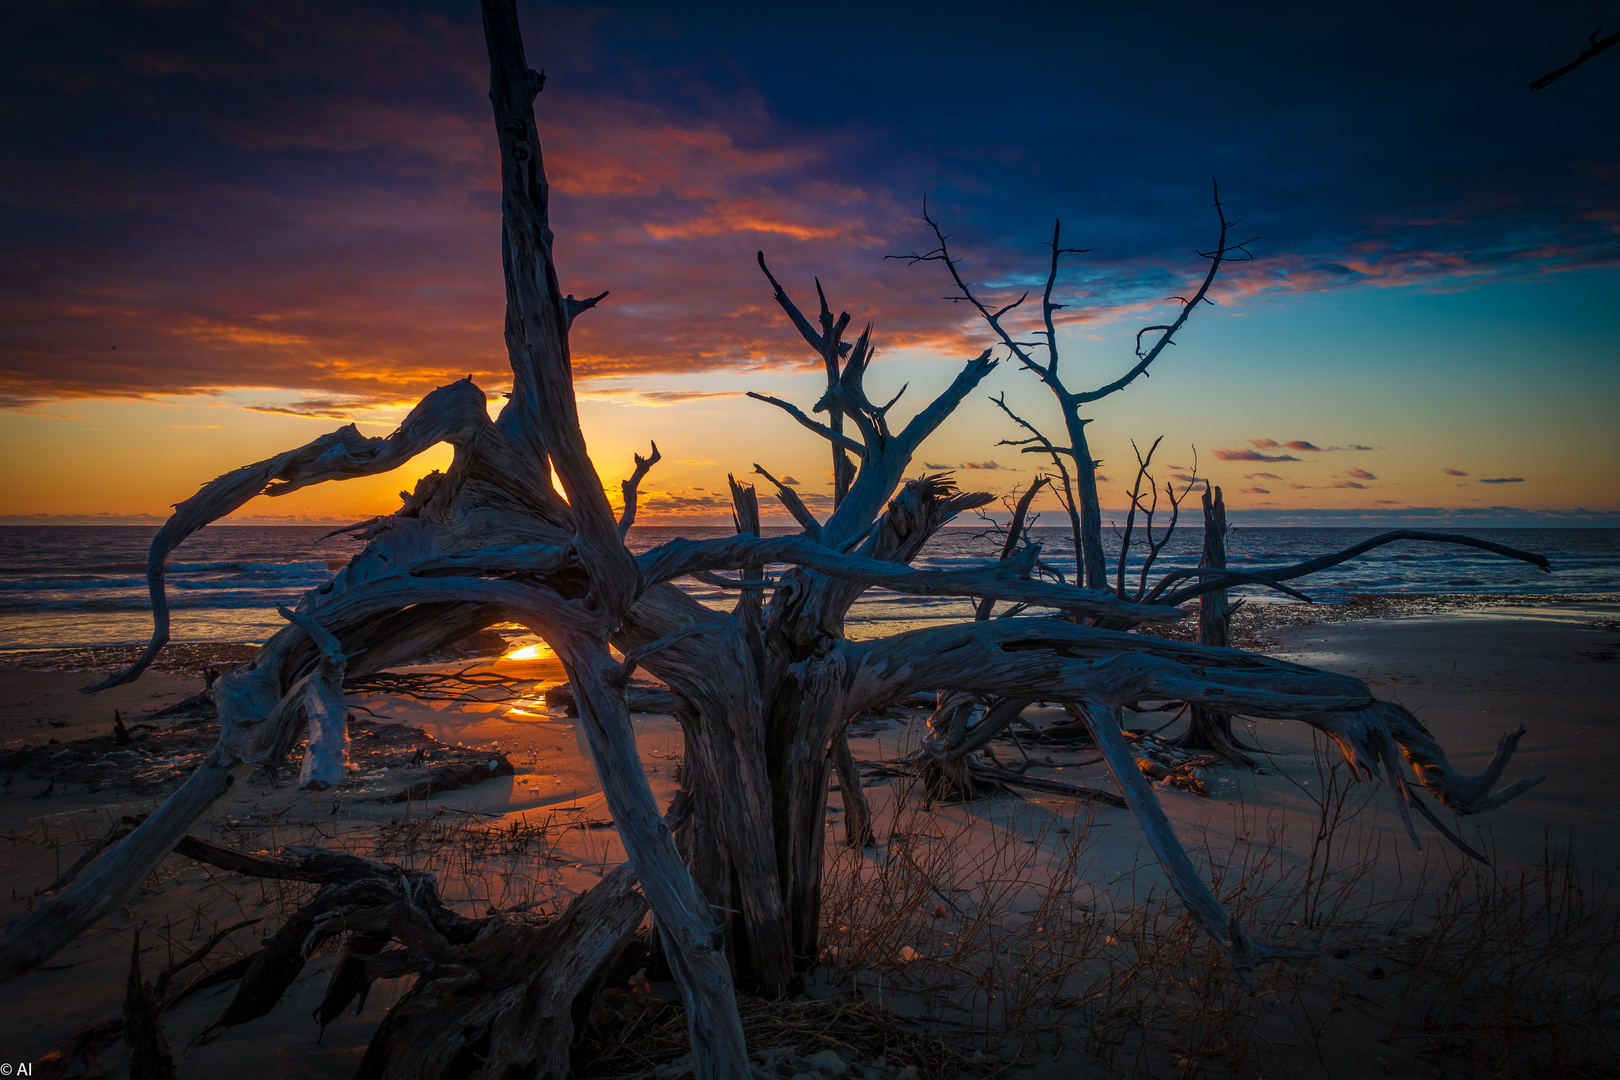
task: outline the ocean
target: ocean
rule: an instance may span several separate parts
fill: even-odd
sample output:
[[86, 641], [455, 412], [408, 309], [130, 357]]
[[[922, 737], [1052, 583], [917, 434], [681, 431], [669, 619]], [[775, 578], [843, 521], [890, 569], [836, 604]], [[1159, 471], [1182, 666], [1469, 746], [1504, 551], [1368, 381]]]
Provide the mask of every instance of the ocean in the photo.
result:
[[[144, 526], [0, 526], [0, 650], [72, 648], [145, 642], [151, 627], [144, 571], [147, 550], [156, 528]], [[322, 538], [322, 527], [216, 525], [199, 531], [171, 556], [168, 579], [174, 641], [260, 643], [284, 624], [274, 609], [326, 581], [359, 547], [349, 537]], [[1537, 594], [1620, 592], [1620, 529], [1552, 528], [1473, 530], [1470, 535], [1546, 555], [1556, 572], [1546, 575], [1534, 567], [1474, 549], [1400, 541], [1293, 584], [1322, 603], [1358, 594], [1504, 593]], [[1229, 566], [1254, 570], [1285, 565], [1340, 549], [1384, 529], [1238, 528], [1229, 537]], [[855, 606], [847, 628], [851, 637], [865, 638], [972, 616], [970, 606], [961, 599], [902, 596], [873, 589]], [[939, 532], [915, 563], [918, 567], [949, 568], [981, 562], [997, 553], [1001, 541], [977, 528], [957, 527]], [[1165, 570], [1197, 565], [1202, 531], [1182, 527], [1160, 555], [1149, 582]], [[678, 535], [694, 538], [729, 535], [731, 529], [638, 525], [631, 533], [630, 547], [643, 551]], [[1074, 560], [1066, 529], [1036, 528], [1045, 559], [1073, 579]], [[711, 606], [729, 606], [736, 594], [685, 579], [677, 584]], [[1280, 598], [1278, 594], [1254, 587], [1235, 590], [1257, 602]], [[1128, 583], [1140, 562], [1134, 543]], [[1118, 540], [1107, 541], [1111, 556], [1118, 551]]]

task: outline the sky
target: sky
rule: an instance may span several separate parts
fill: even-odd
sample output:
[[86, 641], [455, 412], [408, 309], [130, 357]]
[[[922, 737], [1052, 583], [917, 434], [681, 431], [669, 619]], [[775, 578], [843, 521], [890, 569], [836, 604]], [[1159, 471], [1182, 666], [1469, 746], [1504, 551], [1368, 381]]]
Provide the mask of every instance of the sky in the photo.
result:
[[[1564, 3], [1291, 5], [625, 4], [521, 4], [529, 60], [549, 77], [538, 103], [564, 289], [608, 298], [576, 323], [572, 344], [584, 433], [612, 498], [651, 439], [664, 457], [642, 486], [642, 523], [727, 523], [727, 473], [791, 476], [814, 509], [831, 505], [825, 444], [747, 390], [813, 405], [824, 376], [771, 299], [755, 251], [806, 308], [820, 279], [834, 308], [874, 327], [873, 399], [907, 387], [894, 416], [921, 407], [994, 338], [952, 291], [940, 265], [885, 258], [933, 247], [922, 209], [941, 222], [973, 288], [1003, 304], [1042, 282], [1054, 220], [1070, 247], [1058, 285], [1063, 371], [1075, 391], [1106, 384], [1130, 367], [1137, 328], [1165, 321], [1202, 272], [1216, 231], [1212, 179], [1254, 259], [1230, 265], [1150, 376], [1088, 409], [1106, 514], [1123, 513], [1139, 447], [1163, 435], [1154, 473], [1222, 484], [1233, 519], [1254, 524], [1620, 525], [1620, 49], [1535, 92], [1527, 82], [1571, 59], [1619, 8], [1576, 0]], [[510, 380], [502, 338], [498, 171], [476, 3], [88, 2], [9, 7], [0, 52], [0, 522], [156, 521], [210, 478], [352, 422], [381, 436], [430, 388], [470, 374], [497, 405]], [[952, 470], [963, 487], [1005, 494], [1030, 483], [1042, 463], [1000, 442], [1021, 435], [987, 398], [995, 394], [1052, 436], [1062, 430], [1055, 402], [1028, 373], [1004, 362], [924, 447], [912, 472]], [[450, 460], [440, 447], [393, 474], [251, 501], [233, 521], [346, 522], [390, 511], [417, 476]]]

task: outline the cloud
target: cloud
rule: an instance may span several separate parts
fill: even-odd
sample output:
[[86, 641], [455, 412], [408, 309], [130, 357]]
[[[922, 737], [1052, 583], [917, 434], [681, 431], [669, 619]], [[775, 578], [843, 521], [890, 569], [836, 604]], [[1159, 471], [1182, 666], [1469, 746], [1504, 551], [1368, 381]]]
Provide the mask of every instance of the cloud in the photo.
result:
[[1359, 468], [1352, 468], [1345, 473], [1350, 477], [1362, 480], [1376, 480], [1377, 476], [1369, 471]]
[[717, 391], [686, 389], [649, 389], [633, 387], [616, 387], [596, 388], [585, 382], [576, 387], [576, 397], [583, 400], [593, 399], [619, 401], [629, 404], [660, 406], [683, 403], [691, 401], [742, 396], [740, 391]]
[[1442, 471], [1444, 475], [1455, 477], [1462, 477], [1470, 475], [1463, 470], [1452, 468], [1444, 468]]
[[[999, 464], [993, 460], [977, 461], [964, 461], [956, 465], [931, 462], [924, 462], [924, 468], [949, 471], [960, 470], [1023, 471]], [[1105, 479], [1099, 476], [1099, 480]]]
[[1296, 462], [1302, 460], [1292, 455], [1265, 455], [1253, 450], [1231, 449], [1218, 449], [1213, 452], [1217, 459], [1228, 461], [1254, 461], [1271, 463]]
[[1282, 480], [1283, 478], [1277, 474], [1266, 472], [1260, 472], [1252, 474], [1245, 474], [1243, 478], [1248, 480], [1259, 479]]
[[1510, 477], [1486, 478], [1480, 478], [1478, 482], [1488, 484], [1505, 484], [1525, 482], [1523, 477], [1514, 476]]
[[361, 400], [329, 398], [313, 399], [281, 405], [242, 405], [246, 411], [310, 418], [351, 421], [359, 419], [355, 414], [371, 407], [371, 403]]
[[1399, 500], [1379, 499], [1374, 501], [1374, 505], [1400, 505]]
[[1229, 519], [1252, 525], [1303, 525], [1349, 527], [1371, 527], [1401, 524], [1416, 526], [1485, 527], [1513, 525], [1526, 526], [1582, 526], [1610, 528], [1620, 526], [1620, 512], [1610, 510], [1508, 507], [1384, 506], [1339, 509], [1305, 507], [1265, 510], [1237, 507], [1229, 508]]
[[1307, 440], [1297, 439], [1282, 443], [1269, 438], [1247, 440], [1251, 446], [1260, 449], [1280, 449], [1285, 448], [1300, 452], [1322, 453], [1341, 450], [1370, 451], [1373, 447], [1360, 444], [1351, 444], [1344, 446], [1321, 447]]
[[1337, 489], [1365, 489], [1366, 485], [1360, 483], [1352, 480], [1341, 480], [1331, 485]]
[[803, 482], [790, 475], [785, 475], [780, 478], [782, 483], [789, 486], [798, 485]]
[[638, 500], [638, 519], [643, 511], [653, 514], [671, 514], [676, 515], [730, 508], [733, 504], [729, 498], [710, 493], [701, 493], [703, 489], [687, 489], [699, 494], [690, 494], [684, 491], [651, 491], [641, 493]]
[[1239, 490], [1244, 493], [1255, 494], [1268, 494], [1272, 493], [1268, 489], [1256, 486], [1242, 489]]

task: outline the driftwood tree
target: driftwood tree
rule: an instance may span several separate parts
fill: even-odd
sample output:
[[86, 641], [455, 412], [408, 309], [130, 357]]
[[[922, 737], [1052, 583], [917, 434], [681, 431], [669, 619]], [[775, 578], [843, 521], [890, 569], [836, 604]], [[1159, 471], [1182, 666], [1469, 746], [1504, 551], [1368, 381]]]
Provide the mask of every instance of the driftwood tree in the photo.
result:
[[[1250, 239], [1234, 242], [1231, 232], [1240, 222], [1228, 218], [1216, 184], [1211, 189], [1219, 229], [1213, 247], [1197, 254], [1209, 262], [1190, 297], [1169, 297], [1180, 304], [1169, 322], [1144, 325], [1135, 334], [1134, 354], [1121, 374], [1089, 390], [1075, 391], [1065, 382], [1055, 316], [1066, 306], [1054, 300], [1063, 256], [1085, 254], [1088, 249], [1063, 247], [1061, 221], [1054, 222], [1037, 325], [1022, 332], [1007, 324], [1029, 298], [1028, 291], [1000, 306], [980, 296], [967, 279], [942, 227], [924, 208], [923, 219], [937, 243], [930, 251], [892, 256], [912, 264], [938, 262], [945, 267], [955, 292], [949, 300], [968, 303], [1019, 367], [1037, 377], [1058, 404], [1066, 446], [1008, 407], [1004, 393], [989, 400], [1026, 435], [1001, 442], [1048, 459], [1053, 475], [1038, 477], [1018, 503], [1007, 531], [1006, 557], [1026, 523], [1031, 499], [1048, 483], [1069, 520], [1077, 576], [1089, 590], [1110, 590], [1123, 602], [1174, 607], [1198, 599], [1197, 643], [1227, 649], [1232, 615], [1244, 601], [1229, 602], [1228, 589], [1248, 585], [1279, 591], [1309, 603], [1312, 598], [1284, 584], [1345, 562], [1383, 545], [1404, 540], [1469, 546], [1550, 569], [1543, 556], [1464, 535], [1402, 529], [1367, 539], [1341, 551], [1293, 565], [1234, 571], [1226, 563], [1227, 517], [1221, 490], [1203, 482], [1203, 539], [1199, 566], [1167, 572], [1150, 586], [1150, 572], [1177, 529], [1182, 502], [1198, 484], [1196, 460], [1182, 487], [1157, 481], [1150, 470], [1163, 436], [1155, 439], [1145, 455], [1137, 449], [1137, 469], [1110, 583], [1095, 460], [1089, 446], [1086, 408], [1144, 379], [1200, 306], [1214, 303], [1210, 292], [1226, 263], [1251, 260]], [[1004, 771], [971, 761], [969, 756], [1017, 720], [1029, 701], [986, 699], [972, 738], [965, 735], [972, 702], [957, 700], [935, 714], [932, 734], [922, 756], [936, 787], [970, 797], [976, 791], [971, 776], [1007, 781]], [[1174, 744], [1184, 749], [1215, 753], [1235, 765], [1254, 767], [1231, 727], [1236, 710], [1186, 700], [1187, 728]], [[1169, 510], [1169, 521], [1157, 535], [1153, 524], [1161, 490]], [[1139, 566], [1129, 566], [1138, 519], [1142, 521]], [[986, 597], [976, 612], [981, 620], [990, 616], [996, 598]], [[1104, 618], [1092, 622], [1117, 628], [1124, 625]], [[1063, 786], [1042, 782], [1043, 790]]]
[[[1460, 776], [1417, 719], [1352, 678], [1251, 654], [1128, 632], [1184, 617], [1174, 605], [1126, 601], [1087, 571], [1085, 587], [1033, 576], [1040, 555], [1015, 526], [1001, 560], [957, 571], [913, 570], [908, 564], [943, 525], [989, 497], [959, 492], [945, 476], [904, 477], [918, 447], [998, 364], [990, 349], [965, 362], [947, 388], [902, 425], [867, 397], [872, 328], [846, 344], [847, 314], [811, 323], [774, 279], [775, 298], [827, 369], [826, 424], [786, 402], [772, 402], [833, 446], [839, 500], [820, 520], [785, 483], [775, 490], [803, 529], [796, 536], [760, 537], [755, 490], [733, 482], [737, 536], [670, 542], [637, 556], [625, 547], [639, 481], [658, 456], [639, 460], [616, 519], [579, 429], [567, 340], [573, 320], [600, 300], [565, 296], [553, 261], [547, 184], [532, 106], [544, 80], [526, 64], [513, 0], [482, 0], [502, 182], [502, 243], [513, 392], [496, 421], [487, 419], [485, 391], [465, 379], [434, 390], [388, 438], [364, 438], [351, 426], [216, 479], [180, 505], [153, 542], [148, 571], [156, 629], [139, 663], [89, 690], [136, 680], [169, 638], [163, 580], [166, 558], [187, 536], [256, 497], [391, 469], [439, 441], [455, 449], [449, 471], [425, 478], [397, 512], [368, 526], [363, 550], [328, 583], [305, 595], [253, 663], [231, 670], [213, 685], [222, 725], [218, 747], [167, 801], [106, 851], [74, 882], [9, 927], [0, 949], [0, 977], [34, 968], [124, 901], [171, 851], [219, 860], [185, 835], [252, 768], [284, 759], [307, 729], [305, 781], [319, 783], [342, 763], [342, 687], [499, 621], [521, 622], [552, 645], [569, 676], [607, 803], [685, 999], [698, 1077], [750, 1075], [732, 985], [776, 995], [792, 991], [817, 953], [826, 798], [848, 718], [921, 693], [1071, 702], [1183, 900], [1239, 974], [1288, 951], [1250, 939], [1200, 880], [1122, 737], [1122, 709], [1166, 702], [1304, 722], [1330, 735], [1360, 777], [1387, 776], [1403, 813], [1425, 795], [1463, 814], [1492, 810], [1539, 780], [1532, 777], [1493, 793], [1523, 729], [1507, 736], [1483, 774]], [[505, 917], [461, 921], [443, 910], [426, 884], [391, 868], [344, 863], [318, 873], [310, 852], [250, 871], [323, 882], [321, 927], [348, 934], [349, 950], [328, 996], [340, 1009], [366, 975], [421, 972], [410, 998], [379, 1030], [363, 1071], [370, 1076], [437, 1076], [444, 1060], [475, 1061], [478, 1075], [562, 1075], [568, 1038], [567, 1003], [642, 910], [626, 898], [627, 875], [611, 875], [538, 939]], [[683, 799], [666, 817], [655, 804], [632, 738], [625, 689], [638, 667], [666, 682], [677, 698], [686, 741]], [[870, 587], [1024, 605], [1049, 614], [976, 621], [853, 643], [843, 633], [849, 607]], [[687, 575], [737, 590], [734, 610], [715, 613], [672, 584]], [[303, 933], [293, 925], [264, 970], [296, 973]], [[860, 781], [846, 764], [843, 795], [857, 802]]]

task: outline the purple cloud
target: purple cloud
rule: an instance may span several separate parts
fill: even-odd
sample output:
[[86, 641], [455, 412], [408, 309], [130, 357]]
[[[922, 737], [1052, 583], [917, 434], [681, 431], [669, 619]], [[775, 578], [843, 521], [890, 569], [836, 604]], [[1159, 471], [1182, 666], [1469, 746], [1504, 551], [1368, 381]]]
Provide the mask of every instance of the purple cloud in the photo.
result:
[[1218, 449], [1214, 451], [1216, 459], [1228, 461], [1254, 461], [1271, 463], [1290, 462], [1296, 462], [1302, 459], [1289, 455], [1265, 455], [1253, 450]]

